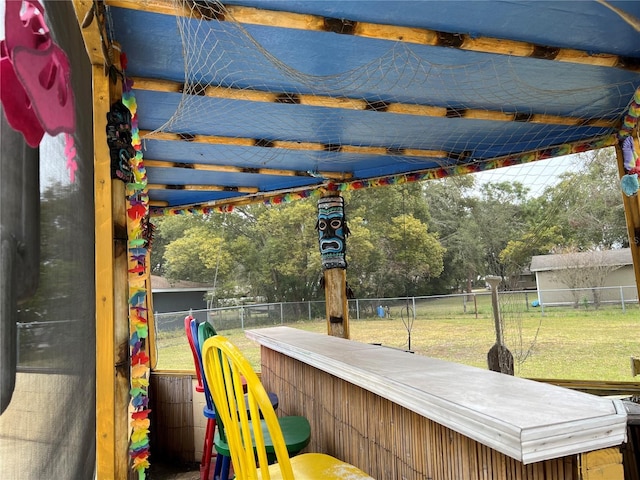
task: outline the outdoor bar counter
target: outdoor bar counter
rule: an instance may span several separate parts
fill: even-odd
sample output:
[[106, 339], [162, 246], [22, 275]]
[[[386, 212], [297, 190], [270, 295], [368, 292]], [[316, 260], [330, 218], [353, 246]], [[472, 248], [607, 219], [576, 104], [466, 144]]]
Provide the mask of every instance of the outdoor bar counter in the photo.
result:
[[377, 478], [386, 480], [405, 479], [543, 479], [548, 480], [591, 479], [623, 480], [621, 446], [626, 439], [627, 416], [622, 402], [542, 383], [384, 347], [286, 327], [274, 327], [246, 331], [246, 336], [261, 345], [262, 379], [266, 389], [277, 392], [280, 398], [279, 415], [305, 415], [311, 423], [313, 433], [309, 451], [323, 451], [355, 464]]

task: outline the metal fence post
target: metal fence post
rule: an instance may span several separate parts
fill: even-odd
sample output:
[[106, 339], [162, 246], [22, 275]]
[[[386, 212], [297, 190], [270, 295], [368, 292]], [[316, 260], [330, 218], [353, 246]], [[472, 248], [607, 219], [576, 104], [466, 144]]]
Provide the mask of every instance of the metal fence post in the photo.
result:
[[283, 307], [283, 303], [280, 303], [280, 311], [281, 321], [281, 325], [284, 324], [284, 318]]
[[624, 287], [620, 286], [620, 295], [622, 307], [622, 312], [625, 313], [625, 304], [624, 297], [623, 288]]
[[478, 310], [477, 301], [477, 297], [475, 293], [473, 293], [474, 305], [475, 314], [475, 318], [478, 319]]
[[360, 320], [359, 307], [359, 300], [357, 299], [355, 300], [356, 304], [356, 319]]
[[413, 320], [415, 320], [416, 316], [416, 306], [415, 297], [412, 297], [413, 315]]

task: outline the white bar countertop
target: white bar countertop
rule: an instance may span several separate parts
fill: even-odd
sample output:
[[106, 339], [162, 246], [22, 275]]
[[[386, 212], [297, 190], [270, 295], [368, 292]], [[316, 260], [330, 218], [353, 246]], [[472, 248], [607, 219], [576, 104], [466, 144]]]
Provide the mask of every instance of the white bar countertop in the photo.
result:
[[569, 455], [621, 445], [626, 439], [627, 415], [622, 402], [543, 383], [388, 348], [286, 327], [272, 327], [245, 331], [246, 336], [261, 345], [321, 370], [374, 393], [526, 464]]

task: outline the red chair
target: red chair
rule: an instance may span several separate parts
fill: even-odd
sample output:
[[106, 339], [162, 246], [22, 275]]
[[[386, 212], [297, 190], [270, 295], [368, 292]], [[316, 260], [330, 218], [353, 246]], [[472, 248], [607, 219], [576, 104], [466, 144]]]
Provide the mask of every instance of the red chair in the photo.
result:
[[[203, 413], [207, 420], [204, 440], [202, 457], [200, 467], [200, 476], [201, 480], [208, 480], [210, 471], [211, 459], [213, 455], [214, 445], [213, 441], [216, 425], [216, 421], [215, 410], [207, 405], [204, 406]], [[190, 315], [185, 317], [184, 322], [186, 335], [192, 352], [197, 379], [197, 384], [195, 388], [197, 392], [204, 393], [201, 357], [197, 349], [198, 347], [194, 339], [197, 338], [197, 321]]]
[[[203, 448], [203, 453], [200, 468], [200, 476], [201, 480], [209, 480], [211, 468], [211, 460], [214, 455], [214, 436], [216, 428], [216, 418], [215, 407], [210, 395], [207, 391], [206, 381], [203, 376], [203, 369], [202, 358], [198, 338], [199, 325], [196, 319], [190, 315], [184, 318], [185, 331], [191, 350], [193, 356], [197, 379], [196, 391], [204, 393], [206, 402], [202, 412], [207, 420]], [[227, 455], [216, 455], [216, 461], [213, 480], [227, 480], [230, 469], [231, 457]], [[277, 409], [279, 400], [275, 393], [269, 391], [268, 395], [274, 409]], [[246, 393], [246, 380], [242, 379], [242, 384]], [[209, 324], [210, 329], [215, 335], [215, 331]]]

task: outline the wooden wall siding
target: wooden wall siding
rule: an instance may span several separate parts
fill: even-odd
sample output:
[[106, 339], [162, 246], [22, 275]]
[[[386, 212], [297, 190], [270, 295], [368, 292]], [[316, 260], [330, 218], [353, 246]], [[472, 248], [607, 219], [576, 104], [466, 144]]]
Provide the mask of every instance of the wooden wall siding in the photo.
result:
[[312, 425], [312, 440], [307, 450], [328, 453], [356, 465], [377, 479], [433, 480], [578, 480], [577, 457], [573, 456], [526, 465], [363, 389], [283, 355], [262, 347], [262, 379], [267, 389], [279, 394], [279, 415], [305, 415]]
[[194, 419], [192, 391], [192, 377], [187, 375], [159, 374], [152, 374], [150, 378], [150, 403], [152, 423], [150, 435], [151, 449], [151, 462], [158, 461], [174, 463], [190, 463], [194, 461]]

